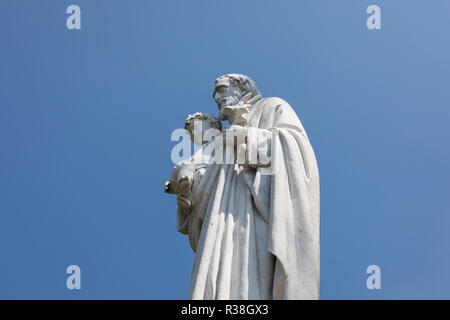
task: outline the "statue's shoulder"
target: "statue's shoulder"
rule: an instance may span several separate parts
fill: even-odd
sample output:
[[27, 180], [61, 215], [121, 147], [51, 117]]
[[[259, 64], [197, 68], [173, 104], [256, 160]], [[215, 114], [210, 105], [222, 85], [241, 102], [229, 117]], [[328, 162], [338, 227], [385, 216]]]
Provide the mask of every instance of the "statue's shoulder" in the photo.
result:
[[284, 99], [277, 97], [268, 97], [261, 99], [261, 107], [267, 112], [275, 112], [275, 111], [284, 109], [287, 110], [292, 110], [292, 108]]
[[293, 108], [283, 99], [276, 97], [267, 97], [269, 98], [264, 98], [261, 104], [261, 113], [262, 117], [268, 119], [272, 119], [271, 126], [283, 126], [296, 127], [300, 129], [300, 131], [304, 131], [303, 127], [300, 120], [297, 115]]

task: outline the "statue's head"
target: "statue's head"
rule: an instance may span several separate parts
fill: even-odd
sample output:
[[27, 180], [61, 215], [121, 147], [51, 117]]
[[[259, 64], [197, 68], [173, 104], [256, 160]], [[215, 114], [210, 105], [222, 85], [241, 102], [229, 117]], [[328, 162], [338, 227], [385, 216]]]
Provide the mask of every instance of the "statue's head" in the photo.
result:
[[213, 97], [217, 104], [220, 111], [224, 106], [231, 105], [236, 103], [244, 96], [249, 93], [253, 93], [253, 96], [259, 94], [258, 88], [253, 80], [249, 77], [245, 75], [239, 74], [226, 74], [216, 79], [214, 88]]

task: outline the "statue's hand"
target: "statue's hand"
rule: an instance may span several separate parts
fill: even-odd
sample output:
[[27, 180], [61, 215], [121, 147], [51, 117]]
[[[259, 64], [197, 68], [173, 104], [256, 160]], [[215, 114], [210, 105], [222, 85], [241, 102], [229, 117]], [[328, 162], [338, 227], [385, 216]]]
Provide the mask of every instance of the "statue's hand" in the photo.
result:
[[177, 203], [180, 208], [184, 214], [189, 215], [190, 215], [192, 207], [191, 202], [190, 200], [185, 197], [181, 195], [177, 195]]
[[233, 125], [237, 125], [244, 126], [248, 125], [248, 120], [249, 112], [251, 108], [251, 105], [247, 104], [239, 104], [235, 106], [226, 106], [220, 110], [221, 118], [226, 119], [228, 119], [228, 122]]
[[252, 92], [248, 92], [250, 93], [245, 94], [240, 100], [238, 104], [239, 105], [244, 105], [249, 104], [249, 101], [251, 101], [253, 97], [253, 93]]

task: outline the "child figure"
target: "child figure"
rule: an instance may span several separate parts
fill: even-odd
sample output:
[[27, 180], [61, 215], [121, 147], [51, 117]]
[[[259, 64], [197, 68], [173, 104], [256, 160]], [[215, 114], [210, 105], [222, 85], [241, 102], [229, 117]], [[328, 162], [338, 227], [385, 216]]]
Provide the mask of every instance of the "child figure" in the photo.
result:
[[[193, 160], [196, 159], [196, 153], [193, 156], [186, 160], [182, 160], [174, 166], [170, 179], [166, 182], [164, 190], [167, 193], [179, 195], [178, 199], [178, 203], [182, 210], [187, 214], [189, 214], [191, 207], [190, 194], [191, 188], [195, 188], [198, 184], [206, 170], [208, 163], [207, 161], [199, 163]], [[198, 112], [188, 116], [185, 121], [185, 129], [189, 134], [192, 141], [197, 145], [202, 146], [209, 141], [203, 140], [206, 130], [215, 129], [220, 133], [222, 126], [220, 121], [215, 117], [206, 113]], [[201, 127], [201, 136], [197, 137], [193, 134], [198, 134], [194, 130], [194, 126], [199, 127], [199, 120]]]

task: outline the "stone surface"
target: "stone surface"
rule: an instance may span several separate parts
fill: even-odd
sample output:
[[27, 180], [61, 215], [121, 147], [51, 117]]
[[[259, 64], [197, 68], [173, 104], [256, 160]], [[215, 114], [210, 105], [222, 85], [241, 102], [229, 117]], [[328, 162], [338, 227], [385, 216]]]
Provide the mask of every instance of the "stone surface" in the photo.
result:
[[[177, 216], [178, 231], [188, 235], [191, 246], [196, 254], [188, 298], [193, 299], [318, 299], [320, 278], [319, 217], [319, 175], [315, 156], [307, 135], [297, 115], [287, 102], [279, 98], [262, 98], [253, 80], [246, 76], [237, 74], [229, 74], [216, 79], [213, 96], [219, 108], [218, 120], [228, 120], [229, 125], [207, 142], [202, 138], [198, 144], [203, 146], [196, 152], [204, 153], [201, 161], [196, 161], [194, 156], [177, 164], [165, 188], [166, 192], [177, 194], [178, 211]], [[206, 129], [213, 128], [220, 129], [215, 117], [198, 113], [187, 118], [186, 127], [194, 140], [192, 121], [200, 120]], [[218, 161], [217, 151], [213, 162], [210, 154], [205, 154], [213, 146], [230, 147], [234, 152], [231, 163]], [[245, 136], [241, 141], [237, 138], [228, 138], [229, 133]]]

